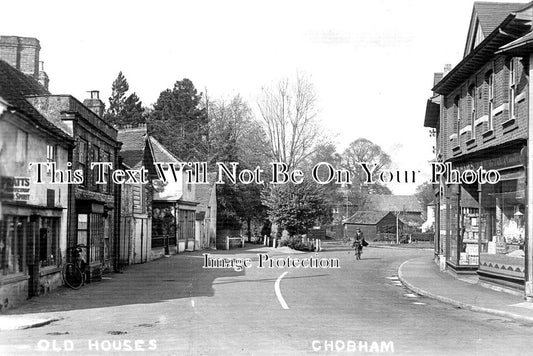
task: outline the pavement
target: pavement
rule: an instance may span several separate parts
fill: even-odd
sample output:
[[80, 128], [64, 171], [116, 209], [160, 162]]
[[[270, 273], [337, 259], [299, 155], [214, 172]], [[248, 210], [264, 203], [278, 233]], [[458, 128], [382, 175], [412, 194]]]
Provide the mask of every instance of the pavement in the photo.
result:
[[[505, 292], [493, 290], [478, 284], [471, 278], [457, 278], [446, 272], [441, 272], [438, 265], [429, 257], [425, 256], [412, 259], [404, 262], [398, 269], [398, 277], [407, 288], [416, 293], [456, 307], [513, 319], [518, 321], [533, 322], [533, 303], [525, 301], [523, 296], [510, 294]], [[42, 301], [42, 298], [30, 300], [23, 308], [17, 308], [7, 313], [24, 312], [26, 308], [29, 314], [0, 315], [0, 330], [20, 330], [43, 326], [61, 320], [61, 316], [45, 313], [41, 314], [31, 309], [31, 302]], [[275, 252], [279, 254], [299, 252], [291, 250], [285, 247], [276, 249], [265, 247], [263, 252]], [[377, 245], [373, 248], [402, 249], [402, 247]], [[62, 288], [54, 294], [59, 295], [70, 293], [70, 289]]]
[[498, 291], [479, 284], [473, 278], [456, 278], [446, 271], [442, 272], [432, 258], [425, 256], [408, 260], [401, 264], [398, 270], [398, 277], [407, 288], [416, 293], [457, 307], [477, 312], [481, 312], [525, 322], [533, 322], [533, 303], [529, 302], [522, 296], [502, 291]]

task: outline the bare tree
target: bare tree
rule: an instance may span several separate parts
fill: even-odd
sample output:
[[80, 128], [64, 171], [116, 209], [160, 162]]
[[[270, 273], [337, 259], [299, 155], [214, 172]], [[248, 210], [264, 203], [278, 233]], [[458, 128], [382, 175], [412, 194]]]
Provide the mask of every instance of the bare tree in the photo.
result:
[[317, 121], [317, 111], [316, 107], [317, 97], [313, 85], [302, 74], [297, 74], [294, 84], [285, 78], [272, 87], [263, 87], [258, 103], [264, 130], [268, 141], [270, 154], [274, 160], [286, 163], [290, 167], [295, 167], [313, 152], [314, 147], [319, 138], [319, 127]]

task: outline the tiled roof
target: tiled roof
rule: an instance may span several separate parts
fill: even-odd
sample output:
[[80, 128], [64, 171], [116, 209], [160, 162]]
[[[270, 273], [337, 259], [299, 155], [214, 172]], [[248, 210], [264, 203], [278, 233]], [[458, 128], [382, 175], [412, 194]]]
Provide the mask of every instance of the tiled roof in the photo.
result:
[[72, 138], [65, 132], [38, 112], [25, 98], [38, 95], [44, 96], [50, 94], [39, 82], [32, 77], [22, 73], [4, 61], [0, 59], [0, 96], [11, 105], [18, 112], [22, 114], [30, 120], [36, 125], [41, 127], [71, 142]]
[[128, 129], [122, 129], [118, 131], [118, 135], [117, 140], [123, 143], [120, 153], [124, 163], [131, 167], [135, 167], [143, 161], [144, 153], [146, 142], [147, 132], [146, 127], [138, 127], [140, 128]]
[[155, 162], [181, 162], [181, 160], [180, 160], [176, 157], [169, 151], [158, 141], [153, 137], [151, 135], [149, 138], [152, 148]]
[[412, 195], [368, 195], [363, 203], [363, 209], [366, 210], [378, 211], [387, 212], [395, 211], [416, 212], [423, 212], [422, 207], [416, 196]]
[[357, 224], [362, 224], [373, 225], [378, 223], [386, 216], [391, 212], [388, 211], [358, 211], [348, 219], [347, 219], [346, 223]]
[[199, 203], [208, 206], [211, 195], [213, 189], [215, 189], [215, 182], [217, 178], [217, 173], [213, 172], [214, 173], [208, 173], [207, 175], [207, 179], [209, 183], [210, 184], [200, 184], [196, 185], [196, 199]]
[[484, 36], [488, 36], [491, 32], [495, 30], [497, 26], [501, 24], [504, 19], [510, 14], [515, 11], [522, 9], [526, 5], [523, 3], [514, 3], [492, 2], [474, 2], [474, 10], [477, 14]]

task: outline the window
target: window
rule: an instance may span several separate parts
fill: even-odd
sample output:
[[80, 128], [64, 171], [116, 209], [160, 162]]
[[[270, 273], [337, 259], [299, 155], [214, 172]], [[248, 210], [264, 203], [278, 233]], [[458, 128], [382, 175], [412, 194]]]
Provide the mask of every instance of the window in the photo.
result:
[[455, 122], [455, 131], [457, 135], [458, 139], [459, 138], [461, 126], [461, 122], [460, 103], [460, 97], [458, 96], [456, 96], [454, 100], [454, 107], [456, 119]]
[[[110, 169], [108, 166], [104, 166], [104, 171], [103, 173], [104, 177], [103, 177], [105, 182], [107, 182], [108, 183], [102, 185], [102, 191], [106, 193], [108, 193], [111, 191], [110, 186], [111, 188], [111, 183], [109, 182], [110, 176]], [[102, 162], [110, 162], [110, 156], [109, 152], [105, 151], [104, 151], [102, 155]]]
[[511, 58], [509, 61], [509, 120], [515, 119], [515, 108], [516, 88], [516, 64], [515, 62], [516, 58]]
[[24, 265], [25, 257], [24, 252], [25, 238], [29, 232], [29, 226], [28, 217], [15, 216], [5, 215], [3, 220], [0, 223], [0, 262], [3, 275], [24, 272]]
[[55, 162], [56, 160], [56, 147], [53, 145], [47, 145], [47, 162]]
[[58, 242], [59, 238], [59, 225], [60, 219], [52, 217], [43, 217], [41, 223], [41, 227], [39, 231], [39, 255], [40, 263], [41, 267], [48, 266], [53, 266], [59, 264]]
[[[90, 162], [100, 162], [100, 149], [97, 145], [93, 145], [92, 150], [92, 161]], [[95, 168], [92, 172], [92, 186], [94, 187], [96, 191], [100, 191], [101, 190], [100, 185], [96, 185], [97, 180], [97, 176], [98, 170]]]
[[492, 130], [493, 128], [493, 121], [494, 99], [494, 75], [493, 71], [489, 71], [487, 75], [486, 76], [486, 81], [488, 85], [488, 94], [487, 98], [488, 102], [488, 130]]
[[[77, 231], [77, 244], [81, 244], [87, 246], [88, 242], [88, 214], [78, 214]], [[81, 249], [81, 256], [80, 256], [83, 260], [87, 262], [87, 249]]]
[[[47, 163], [57, 162], [56, 161], [56, 147], [53, 145], [47, 145]], [[50, 175], [52, 174], [51, 168], [47, 170], [47, 174]]]
[[16, 162], [25, 162], [27, 159], [27, 154], [28, 134], [25, 132], [21, 130], [17, 130], [16, 145]]
[[87, 147], [88, 145], [86, 140], [80, 139], [78, 142], [78, 169], [82, 170], [84, 178], [84, 181], [83, 185], [86, 185], [87, 171]]
[[475, 131], [474, 126], [475, 128], [476, 110], [476, 88], [474, 84], [473, 84], [469, 87], [468, 91], [469, 101], [470, 116], [471, 134], [471, 138], [475, 138]]

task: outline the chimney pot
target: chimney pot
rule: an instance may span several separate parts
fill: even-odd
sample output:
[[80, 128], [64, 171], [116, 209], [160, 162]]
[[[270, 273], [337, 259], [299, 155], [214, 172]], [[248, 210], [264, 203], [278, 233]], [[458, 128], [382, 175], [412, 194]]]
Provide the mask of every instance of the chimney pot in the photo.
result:
[[444, 68], [444, 72], [443, 74], [444, 76], [448, 74], [451, 70], [452, 69], [452, 65], [450, 64], [445, 64]]
[[83, 100], [83, 104], [97, 115], [102, 118], [104, 113], [105, 108], [105, 104], [99, 99], [99, 91], [97, 90], [96, 90], [87, 91], [90, 93], [90, 98]]

